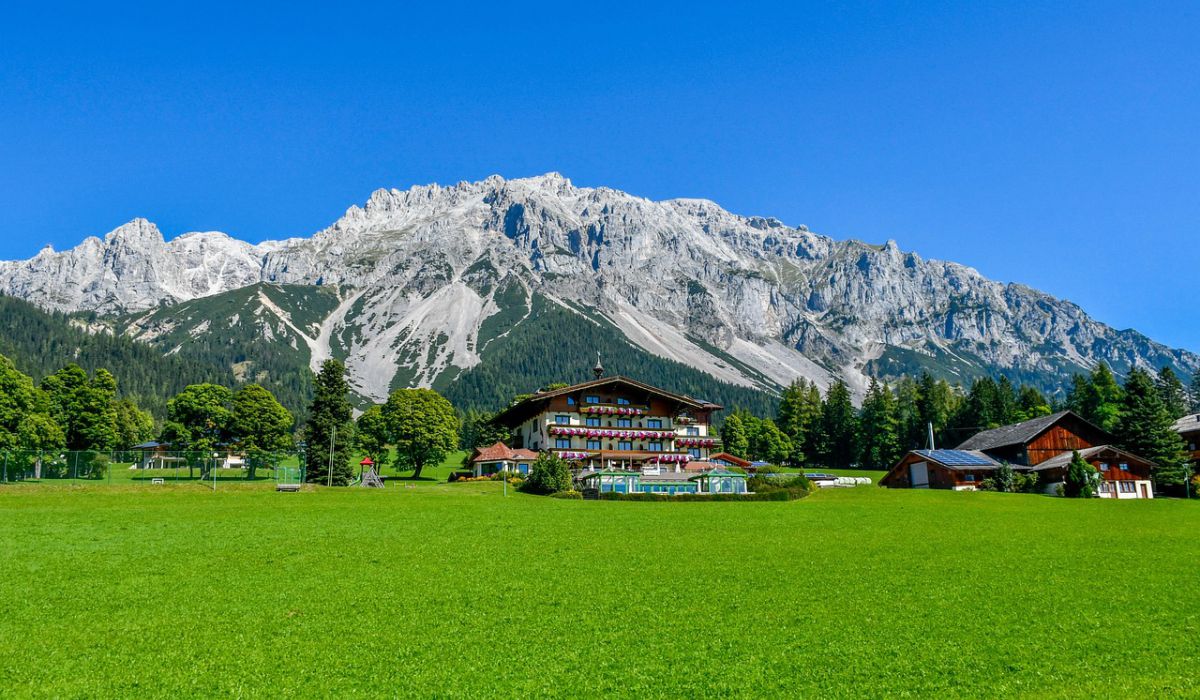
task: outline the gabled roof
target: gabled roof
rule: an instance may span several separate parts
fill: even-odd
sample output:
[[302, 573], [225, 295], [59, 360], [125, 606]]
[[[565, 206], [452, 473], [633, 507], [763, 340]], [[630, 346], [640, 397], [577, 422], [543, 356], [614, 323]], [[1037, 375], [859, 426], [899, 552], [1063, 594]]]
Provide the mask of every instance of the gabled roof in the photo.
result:
[[502, 442], [498, 442], [493, 445], [476, 449], [471, 459], [472, 462], [511, 461], [535, 460], [539, 454], [530, 450], [522, 449], [511, 449]]
[[937, 449], [935, 450], [916, 450], [912, 452], [919, 455], [924, 459], [936, 463], [950, 470], [967, 469], [965, 470], [994, 469], [1001, 464], [984, 453], [976, 450], [948, 449]]
[[1184, 434], [1194, 432], [1200, 432], [1200, 413], [1180, 417], [1173, 425], [1173, 429], [1180, 434]]
[[[1111, 445], [1101, 445], [1077, 451], [1086, 460], [1107, 453], [1113, 454], [1123, 461], [1136, 463], [1151, 467], [1157, 466], [1150, 461]], [[1039, 471], [1056, 468], [1067, 467], [1073, 458], [1073, 452], [1066, 451], [1040, 463], [1033, 467], [1022, 467], [1021, 470], [1034, 471]]]
[[957, 450], [988, 450], [1017, 445], [1023, 445], [1032, 441], [1044, 432], [1068, 417], [1078, 421], [1102, 435], [1108, 435], [1105, 431], [1093, 425], [1071, 411], [1067, 410], [1009, 425], [983, 431], [974, 435], [957, 446]]
[[717, 404], [685, 395], [677, 394], [619, 375], [615, 375], [547, 391], [538, 392], [500, 411], [494, 418], [494, 422], [505, 424], [506, 419], [529, 412], [529, 406], [542, 403], [556, 397], [605, 386], [616, 383], [624, 384], [640, 390], [679, 402], [692, 408], [704, 410], [719, 410], [724, 407]]
[[751, 461], [736, 457], [726, 452], [717, 452], [719, 453], [710, 454], [708, 458], [709, 462], [720, 460], [728, 462], [733, 465], [745, 468], [751, 465]]

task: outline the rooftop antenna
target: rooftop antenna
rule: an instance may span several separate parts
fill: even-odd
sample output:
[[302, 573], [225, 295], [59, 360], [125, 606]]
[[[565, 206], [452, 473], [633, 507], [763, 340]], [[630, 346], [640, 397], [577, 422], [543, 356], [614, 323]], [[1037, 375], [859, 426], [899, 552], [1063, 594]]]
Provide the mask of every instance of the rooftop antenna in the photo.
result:
[[601, 352], [597, 351], [597, 362], [595, 366], [592, 371], [596, 379], [598, 380], [602, 378], [604, 374], [605, 370], [602, 364], [601, 359], [600, 353]]
[[935, 449], [934, 440], [934, 434], [932, 426], [932, 422], [927, 422], [928, 434], [928, 449], [932, 451]]

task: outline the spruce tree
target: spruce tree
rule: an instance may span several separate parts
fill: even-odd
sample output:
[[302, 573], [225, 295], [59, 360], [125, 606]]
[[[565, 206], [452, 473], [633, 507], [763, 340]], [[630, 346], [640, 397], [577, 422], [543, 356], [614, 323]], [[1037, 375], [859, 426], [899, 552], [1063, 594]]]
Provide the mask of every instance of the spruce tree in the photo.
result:
[[1169, 366], [1163, 366], [1155, 379], [1156, 386], [1163, 404], [1172, 418], [1177, 419], [1188, 414], [1189, 406], [1187, 391], [1182, 382]]
[[858, 425], [857, 414], [852, 403], [849, 390], [844, 382], [837, 380], [828, 389], [823, 406], [823, 412], [821, 425], [824, 444], [823, 456], [829, 467], [848, 467], [853, 463], [858, 455]]
[[344, 486], [348, 484], [352, 476], [351, 457], [351, 446], [354, 441], [354, 424], [352, 420], [352, 409], [348, 399], [349, 389], [345, 379], [345, 367], [339, 360], [331, 359], [325, 361], [315, 381], [314, 396], [308, 412], [308, 419], [303, 433], [305, 441], [306, 480], [314, 483]]
[[1156, 467], [1152, 476], [1159, 485], [1176, 485], [1182, 483], [1184, 459], [1182, 437], [1173, 430], [1173, 421], [1151, 376], [1143, 370], [1136, 368], [1130, 372], [1124, 387], [1120, 416], [1114, 432], [1120, 447], [1155, 463]]
[[895, 398], [886, 382], [881, 384], [873, 377], [862, 405], [860, 417], [860, 453], [859, 462], [863, 467], [889, 469], [898, 461], [900, 456], [899, 429]]
[[1090, 390], [1085, 407], [1084, 418], [1105, 430], [1110, 432], [1114, 430], [1120, 417], [1122, 402], [1122, 390], [1108, 366], [1102, 362], [1095, 367], [1090, 377]]
[[1190, 388], [1190, 413], [1200, 413], [1200, 368], [1193, 375]]

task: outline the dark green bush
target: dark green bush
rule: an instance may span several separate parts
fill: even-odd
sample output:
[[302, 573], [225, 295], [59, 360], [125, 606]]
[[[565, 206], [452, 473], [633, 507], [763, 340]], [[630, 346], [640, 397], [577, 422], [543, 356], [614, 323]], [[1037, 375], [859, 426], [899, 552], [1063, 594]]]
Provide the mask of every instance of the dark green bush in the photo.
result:
[[582, 500], [583, 497], [581, 492], [573, 490], [568, 490], [564, 491], [558, 492], [551, 494], [551, 498], [556, 498], [572, 500]]

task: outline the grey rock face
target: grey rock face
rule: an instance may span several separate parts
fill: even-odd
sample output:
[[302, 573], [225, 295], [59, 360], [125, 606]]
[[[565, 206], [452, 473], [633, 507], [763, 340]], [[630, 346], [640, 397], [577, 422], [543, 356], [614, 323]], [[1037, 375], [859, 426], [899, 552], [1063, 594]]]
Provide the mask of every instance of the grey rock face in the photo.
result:
[[[893, 240], [881, 246], [836, 240], [768, 218], [736, 216], [705, 200], [685, 199], [655, 202], [606, 188], [577, 188], [558, 173], [515, 181], [493, 176], [477, 183], [375, 191], [363, 207], [355, 206], [330, 227], [310, 237], [252, 245], [215, 233], [191, 233], [166, 243], [154, 224], [139, 219], [63, 253], [45, 250], [28, 261], [0, 263], [0, 291], [52, 309], [124, 313], [210, 295], [260, 282], [338, 285], [348, 299], [327, 322], [322, 338], [353, 338], [344, 349], [355, 385], [367, 395], [383, 395], [398, 366], [408, 367], [417, 383], [428, 384], [441, 372], [478, 363], [480, 324], [500, 309], [490, 280], [516, 279], [527, 291], [604, 314], [634, 342], [651, 352], [697, 366], [726, 381], [771, 388], [803, 375], [823, 385], [838, 375], [861, 392], [869, 372], [888, 374], [887, 361], [922, 358], [1040, 373], [1087, 367], [1102, 360], [1119, 367], [1173, 365], [1188, 372], [1200, 366], [1197, 355], [1165, 347], [1131, 331], [1117, 331], [1088, 317], [1079, 307], [1020, 285], [991, 282], [971, 268], [902, 252]], [[437, 352], [408, 352], [421, 346], [437, 345]]]

